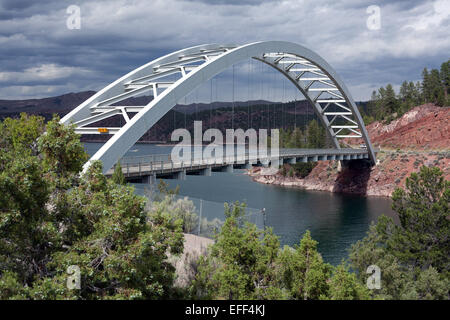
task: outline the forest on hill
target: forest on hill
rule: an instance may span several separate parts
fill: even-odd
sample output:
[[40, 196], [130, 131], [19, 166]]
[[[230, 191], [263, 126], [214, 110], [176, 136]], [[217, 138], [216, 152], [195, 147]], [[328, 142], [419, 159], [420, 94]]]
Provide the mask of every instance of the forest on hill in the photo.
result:
[[380, 87], [377, 91], [373, 91], [370, 100], [361, 110], [366, 126], [376, 120], [381, 121], [389, 122], [400, 117], [414, 107], [428, 103], [443, 107], [450, 105], [450, 60], [442, 63], [440, 69], [433, 69], [429, 72], [427, 68], [423, 68], [422, 76], [422, 80], [415, 83], [412, 81], [404, 81], [397, 94], [391, 84], [387, 84], [386, 87]]

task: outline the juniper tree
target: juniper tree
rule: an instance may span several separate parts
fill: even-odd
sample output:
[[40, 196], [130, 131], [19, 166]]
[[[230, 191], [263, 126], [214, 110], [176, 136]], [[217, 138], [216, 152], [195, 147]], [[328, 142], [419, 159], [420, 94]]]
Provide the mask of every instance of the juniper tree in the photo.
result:
[[[447, 284], [450, 278], [450, 259], [448, 254], [450, 250], [450, 222], [448, 218], [450, 195], [450, 182], [444, 179], [442, 171], [437, 167], [429, 167], [423, 166], [418, 173], [412, 173], [406, 181], [405, 189], [397, 188], [393, 194], [393, 209], [398, 213], [399, 224], [394, 223], [393, 219], [382, 215], [376, 224], [372, 225], [366, 237], [352, 246], [350, 257], [353, 269], [357, 271], [361, 281], [364, 281], [366, 268], [373, 263], [381, 268], [382, 276], [381, 289], [373, 293], [378, 297], [399, 299], [406, 298], [423, 298], [428, 295], [422, 293], [429, 289], [432, 293], [432, 283]], [[416, 296], [409, 295], [413, 287], [418, 292]], [[443, 298], [440, 290], [434, 298]], [[448, 290], [445, 297], [449, 298]], [[428, 283], [428, 289], [424, 287]], [[434, 279], [429, 281], [424, 279]], [[420, 287], [416, 287], [420, 283]]]
[[120, 161], [118, 161], [114, 167], [114, 171], [112, 177], [113, 182], [117, 183], [115, 184], [125, 185], [126, 183], [125, 177], [123, 173], [122, 168]]
[[[183, 248], [183, 239], [180, 220], [174, 220], [164, 212], [156, 212], [150, 215], [144, 210], [145, 199], [135, 194], [132, 187], [119, 185], [107, 179], [102, 173], [101, 162], [94, 162], [85, 174], [80, 174], [87, 156], [73, 126], [63, 126], [56, 116], [44, 126], [40, 117], [22, 115], [18, 120], [7, 119], [0, 126], [0, 142], [2, 149], [0, 159], [0, 299], [118, 299], [167, 298], [171, 296], [175, 270], [166, 258], [168, 254], [180, 254]], [[77, 266], [81, 272], [81, 289], [71, 289], [66, 285], [68, 266]]]

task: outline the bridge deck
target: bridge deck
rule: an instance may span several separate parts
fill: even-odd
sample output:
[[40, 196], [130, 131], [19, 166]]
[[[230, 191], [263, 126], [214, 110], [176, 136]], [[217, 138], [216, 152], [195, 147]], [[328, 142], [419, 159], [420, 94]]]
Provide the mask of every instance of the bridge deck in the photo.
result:
[[[212, 171], [232, 171], [233, 168], [249, 168], [253, 165], [267, 165], [271, 162], [278, 160], [280, 165], [285, 162], [291, 163], [302, 162], [310, 162], [330, 160], [342, 160], [369, 159], [369, 154], [367, 149], [363, 149], [346, 148], [344, 149], [288, 149], [280, 150], [279, 156], [275, 157], [270, 156], [258, 156], [254, 153], [248, 151], [243, 154], [238, 154], [231, 157], [229, 156], [197, 159], [193, 157], [190, 161], [170, 161], [170, 155], [159, 155], [128, 157], [122, 158], [121, 163], [123, 172], [127, 179], [131, 180], [163, 178], [175, 178], [184, 179], [186, 174], [191, 174], [210, 175]], [[108, 177], [112, 175], [114, 169], [110, 169], [106, 174]]]

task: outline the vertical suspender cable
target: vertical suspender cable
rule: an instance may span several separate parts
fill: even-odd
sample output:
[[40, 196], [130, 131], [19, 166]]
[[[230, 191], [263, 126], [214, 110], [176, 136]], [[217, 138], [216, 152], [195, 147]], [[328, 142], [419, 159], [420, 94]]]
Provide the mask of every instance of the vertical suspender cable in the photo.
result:
[[185, 101], [184, 116], [184, 129], [187, 129], [186, 122], [187, 106], [187, 96], [185, 96]]
[[281, 121], [281, 126], [284, 130], [284, 111], [285, 95], [285, 77], [283, 77], [283, 87], [282, 100], [282, 104]]
[[198, 120], [198, 117], [197, 119], [198, 115], [198, 89], [196, 89], [195, 94], [195, 120]]
[[[218, 76], [217, 74], [214, 78], [214, 83], [213, 87], [214, 91], [213, 97], [214, 95], [214, 102], [218, 102], [217, 91], [217, 86]], [[217, 111], [216, 108], [218, 106], [216, 106], [213, 113], [214, 113], [214, 118], [213, 123], [215, 129], [217, 127], [216, 122]]]
[[209, 124], [209, 126], [207, 127], [212, 128], [212, 100], [213, 96], [212, 98], [213, 92], [213, 78], [211, 78], [210, 81], [210, 100], [209, 98], [210, 102], [209, 107], [210, 111]]
[[277, 92], [275, 84], [276, 82], [276, 74], [275, 70], [272, 70], [273, 76], [273, 84], [272, 82], [273, 90], [273, 102], [272, 106], [273, 114], [273, 124], [272, 128], [276, 128], [277, 125], [276, 124], [277, 117], [276, 108], [276, 102], [277, 98], [276, 94]]
[[304, 134], [304, 141], [306, 145], [308, 141], [307, 132], [307, 125], [309, 122], [309, 102], [306, 102], [306, 119], [304, 116], [304, 128], [303, 126]]
[[297, 102], [298, 90], [295, 86], [294, 89], [294, 98], [293, 96], [294, 100], [294, 129], [296, 129], [296, 123], [297, 125], [296, 119], [297, 111], [296, 113], [297, 106]]
[[[267, 130], [269, 130], [270, 126], [270, 115], [269, 110], [270, 88], [270, 78], [268, 75], [267, 97], [266, 101], [267, 123]], [[266, 65], [266, 73], [269, 73], [270, 71]]]
[[248, 65], [247, 70], [247, 121], [247, 129], [251, 128], [250, 127], [250, 72], [252, 64], [252, 60], [250, 58], [250, 65]]
[[[219, 76], [217, 76], [215, 80], [215, 101], [218, 102], [218, 82]], [[215, 126], [216, 127], [217, 127], [216, 118], [214, 122]], [[217, 110], [214, 111], [215, 115], [217, 115]]]
[[234, 129], [234, 110], [235, 104], [234, 106], [235, 96], [235, 90], [234, 86], [235, 78], [235, 65], [233, 65], [232, 74], [232, 129]]
[[[263, 98], [263, 64], [261, 61], [260, 66], [260, 72], [259, 76], [260, 82], [260, 97], [261, 101], [265, 100]], [[260, 115], [261, 115], [263, 114], [263, 103], [261, 103], [261, 106], [260, 106], [258, 111], [260, 111]], [[259, 127], [262, 127], [263, 125], [262, 121], [262, 117], [260, 116], [259, 125]]]

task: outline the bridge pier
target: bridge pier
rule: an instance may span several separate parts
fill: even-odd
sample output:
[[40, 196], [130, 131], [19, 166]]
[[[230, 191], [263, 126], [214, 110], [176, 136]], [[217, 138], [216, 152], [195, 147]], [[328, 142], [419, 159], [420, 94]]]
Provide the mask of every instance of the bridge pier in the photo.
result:
[[233, 168], [240, 169], [246, 169], [248, 170], [252, 168], [252, 164], [250, 163], [247, 163], [243, 164], [237, 164], [233, 165]]
[[227, 164], [229, 165], [225, 165], [218, 167], [212, 168], [212, 171], [219, 172], [223, 172], [232, 173], [233, 171], [233, 164]]
[[183, 171], [175, 172], [173, 174], [173, 178], [179, 180], [186, 180], [186, 170], [181, 170]]
[[266, 168], [270, 165], [270, 161], [267, 159], [262, 159], [264, 160], [259, 159], [257, 163], [257, 166], [261, 166]]
[[297, 162], [295, 157], [293, 158], [287, 158], [285, 159], [288, 164], [295, 164]]
[[212, 172], [211, 167], [206, 167], [208, 168], [202, 169], [200, 171], [200, 175], [205, 176], [211, 176]]
[[284, 159], [283, 158], [279, 158], [274, 161], [278, 161], [278, 165], [279, 167], [283, 166], [284, 162]]
[[142, 177], [142, 183], [146, 184], [150, 184], [151, 185], [156, 183], [156, 174], [152, 174], [150, 175], [146, 175]]
[[345, 169], [350, 168], [368, 168], [372, 166], [372, 164], [370, 158], [364, 159], [366, 158], [359, 158], [359, 155], [355, 155], [355, 159], [347, 160], [343, 160], [338, 162], [338, 172], [340, 172]]

